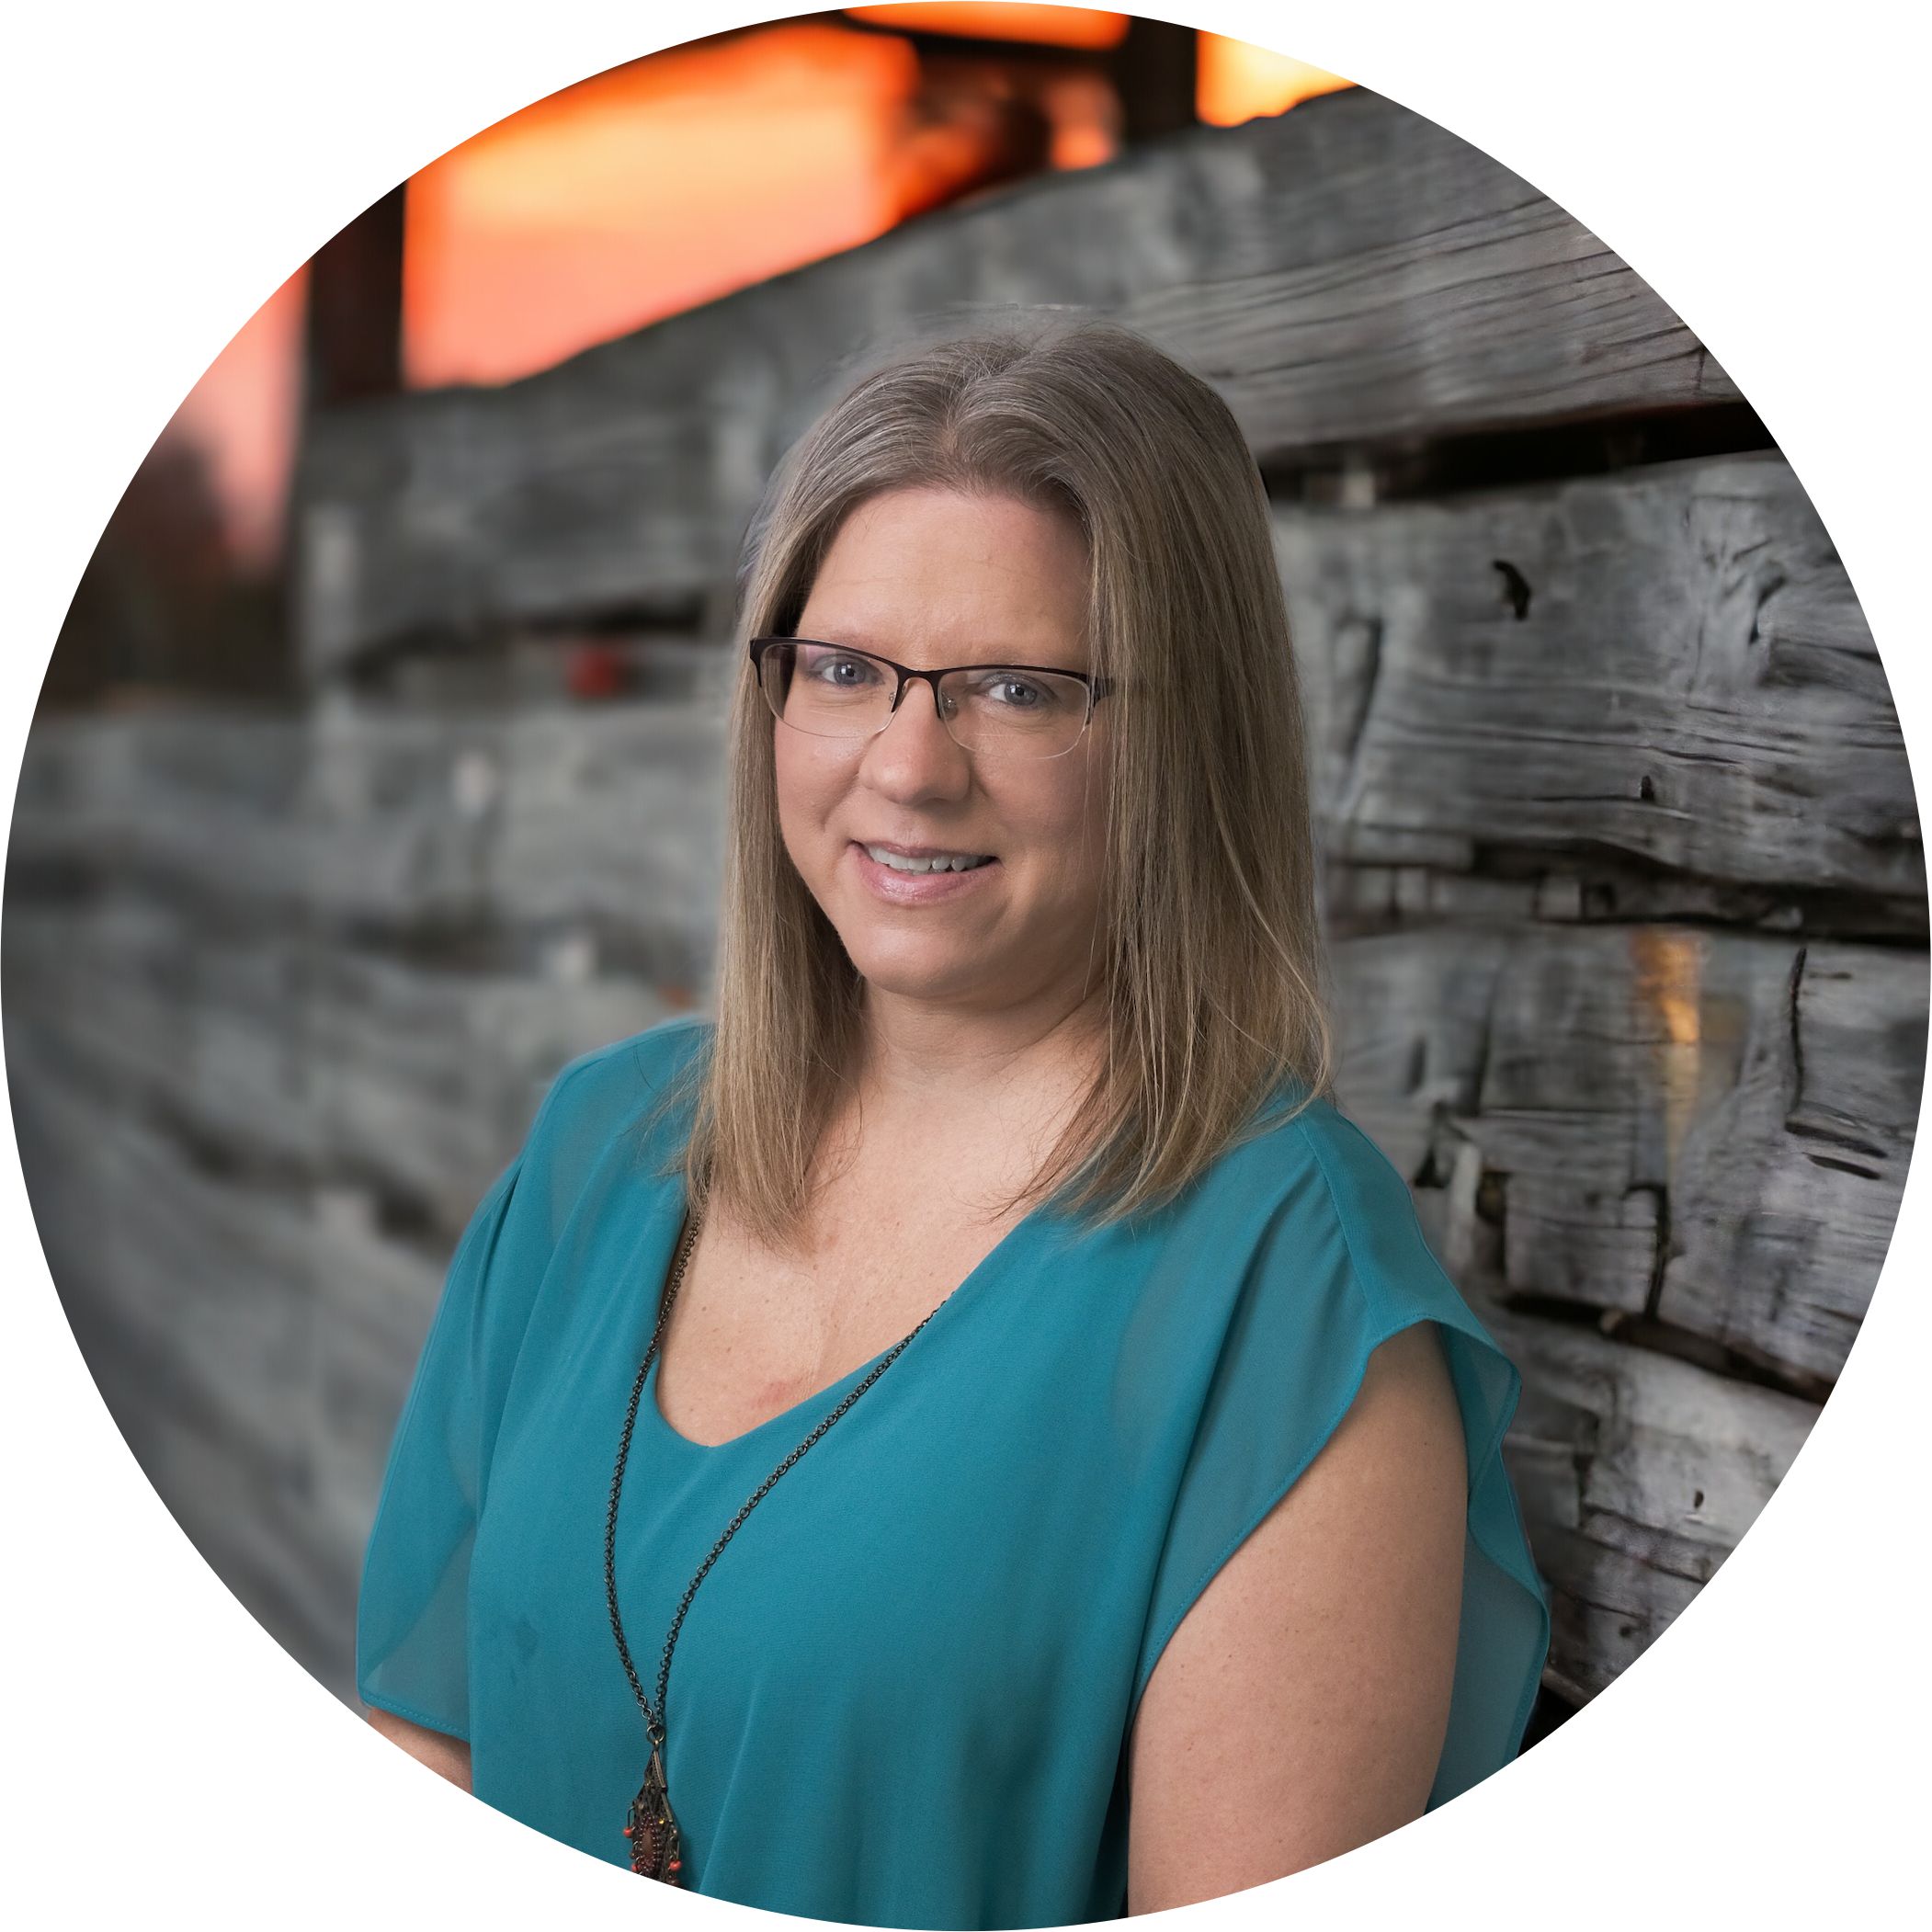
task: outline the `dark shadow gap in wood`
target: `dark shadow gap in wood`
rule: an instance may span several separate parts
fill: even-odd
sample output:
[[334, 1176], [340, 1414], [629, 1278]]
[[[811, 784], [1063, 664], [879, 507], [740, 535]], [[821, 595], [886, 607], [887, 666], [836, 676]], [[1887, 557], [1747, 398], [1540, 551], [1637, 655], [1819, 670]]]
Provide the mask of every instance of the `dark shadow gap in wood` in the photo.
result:
[[1374, 503], [1434, 499], [1485, 490], [1561, 483], [1574, 478], [1608, 475], [1654, 464], [1777, 449], [1769, 431], [1749, 403], [1739, 402], [1485, 431], [1481, 429], [1374, 447], [1330, 446], [1271, 457], [1259, 465], [1270, 496], [1279, 501], [1328, 503], [1349, 501], [1348, 481], [1366, 473]]
[[1596, 1329], [1631, 1346], [1666, 1355], [1720, 1375], [1823, 1405], [1835, 1384], [1826, 1378], [1760, 1360], [1756, 1356], [1651, 1316], [1619, 1310], [1607, 1310], [1551, 1296], [1489, 1286], [1490, 1295], [1511, 1311], [1570, 1327]]

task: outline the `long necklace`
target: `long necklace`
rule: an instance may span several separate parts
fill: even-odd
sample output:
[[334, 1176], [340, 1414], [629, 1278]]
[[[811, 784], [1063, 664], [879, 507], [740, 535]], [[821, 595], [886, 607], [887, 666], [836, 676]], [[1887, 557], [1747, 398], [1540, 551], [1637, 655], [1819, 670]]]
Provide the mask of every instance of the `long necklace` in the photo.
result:
[[699, 1230], [699, 1217], [690, 1217], [649, 1344], [632, 1387], [615, 1465], [605, 1532], [604, 1570], [611, 1629], [623, 1667], [642, 1715], [651, 1752], [643, 1781], [627, 1813], [624, 1835], [631, 1842], [631, 1868], [638, 1874], [675, 1885], [684, 1884], [680, 1834], [669, 1801], [665, 1766], [665, 1710], [671, 1655], [685, 1616], [698, 1588], [727, 1542], [772, 1486], [879, 1378], [931, 1317], [930, 1313], [889, 1351], [789, 1455], [784, 1458], [740, 1508], [688, 1585], [669, 1628], [657, 1673], [655, 1703], [646, 1696], [633, 1664], [619, 1616], [615, 1574], [615, 1546], [619, 1505], [631, 1442], [649, 1369], [659, 1349], [665, 1324], [688, 1267]]

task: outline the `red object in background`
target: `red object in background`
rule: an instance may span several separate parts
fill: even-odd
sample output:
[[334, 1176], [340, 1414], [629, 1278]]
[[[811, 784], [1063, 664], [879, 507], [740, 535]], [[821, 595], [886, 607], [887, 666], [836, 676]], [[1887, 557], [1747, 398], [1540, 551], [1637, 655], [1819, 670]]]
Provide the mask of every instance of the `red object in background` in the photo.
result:
[[629, 665], [619, 646], [607, 642], [588, 642], [573, 645], [567, 648], [564, 669], [566, 688], [572, 697], [584, 700], [604, 700], [622, 695], [629, 682]]

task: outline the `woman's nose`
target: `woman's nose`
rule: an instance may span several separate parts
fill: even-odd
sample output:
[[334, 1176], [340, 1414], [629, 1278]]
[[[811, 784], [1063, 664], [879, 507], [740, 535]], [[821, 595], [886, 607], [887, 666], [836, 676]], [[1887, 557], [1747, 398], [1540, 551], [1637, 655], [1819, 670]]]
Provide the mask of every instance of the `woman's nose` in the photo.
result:
[[940, 718], [935, 688], [925, 680], [909, 680], [896, 709], [885, 726], [868, 742], [864, 763], [869, 780], [896, 795], [906, 791], [957, 790], [970, 775], [970, 756], [952, 737]]

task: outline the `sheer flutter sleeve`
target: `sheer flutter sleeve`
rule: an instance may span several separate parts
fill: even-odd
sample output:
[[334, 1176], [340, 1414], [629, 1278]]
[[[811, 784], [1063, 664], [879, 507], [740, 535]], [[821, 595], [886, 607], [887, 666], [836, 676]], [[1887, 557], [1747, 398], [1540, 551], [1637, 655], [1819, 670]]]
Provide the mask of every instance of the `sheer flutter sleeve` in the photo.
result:
[[[492, 1463], [512, 1383], [534, 1331], [559, 1299], [545, 1285], [581, 1279], [585, 1267], [581, 1244], [637, 1210], [645, 1128], [659, 1095], [709, 1038], [707, 1022], [682, 1016], [574, 1060], [553, 1080], [519, 1154], [484, 1196], [458, 1244], [395, 1432], [363, 1565], [357, 1624], [357, 1684], [363, 1701], [468, 1742], [471, 1737], [471, 1566], [477, 1529], [489, 1500]], [[681, 1147], [675, 1120], [661, 1131]]]
[[457, 1247], [395, 1431], [362, 1571], [357, 1622], [357, 1685], [363, 1701], [460, 1739], [469, 1736], [466, 1609], [471, 1552], [504, 1384], [515, 1357], [503, 1278], [516, 1267], [517, 1229], [511, 1216], [523, 1160], [518, 1156], [484, 1196]]
[[[1404, 1180], [1371, 1140], [1325, 1103], [1274, 1134], [1273, 1188], [1235, 1203], [1229, 1222], [1237, 1232], [1223, 1298], [1215, 1307], [1216, 1349], [1159, 1562], [1133, 1694], [1135, 1707], [1170, 1635], [1212, 1577], [1316, 1457], [1353, 1403], [1375, 1347], [1418, 1321], [1437, 1325], [1462, 1420], [1468, 1472], [1465, 1553], [1460, 1631], [1448, 1735], [1428, 1803], [1432, 1809], [1492, 1773], [1517, 1753], [1537, 1692], [1551, 1629], [1547, 1594], [1533, 1562], [1500, 1447], [1520, 1396], [1520, 1372], [1485, 1330], [1427, 1245]], [[1251, 1177], [1269, 1173], [1257, 1153], [1243, 1167]]]

